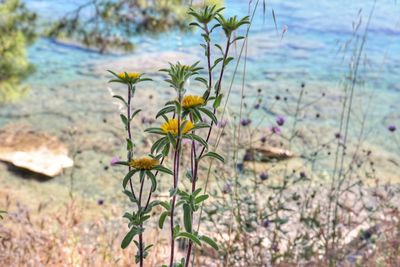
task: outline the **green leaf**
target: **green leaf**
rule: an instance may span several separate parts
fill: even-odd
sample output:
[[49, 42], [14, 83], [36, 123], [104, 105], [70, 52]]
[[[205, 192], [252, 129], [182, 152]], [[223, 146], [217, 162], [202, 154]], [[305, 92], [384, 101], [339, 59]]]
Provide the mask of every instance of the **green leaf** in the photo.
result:
[[126, 212], [123, 216], [123, 218], [126, 218], [131, 221], [132, 219], [133, 221], [133, 215], [129, 213]]
[[178, 192], [180, 191], [176, 188], [171, 188], [169, 191], [169, 196], [172, 197], [178, 193], [176, 192]]
[[152, 169], [159, 171], [160, 172], [162, 172], [168, 174], [173, 175], [173, 172], [167, 168], [160, 165], [156, 166]]
[[235, 38], [231, 43], [232, 45], [233, 43], [245, 38], [244, 36], [239, 36]]
[[215, 45], [220, 51], [222, 55], [224, 54], [224, 50], [223, 49], [219, 44], [215, 44]]
[[198, 123], [196, 124], [195, 124], [192, 130], [193, 131], [199, 129], [208, 128], [212, 127], [211, 126], [205, 123]]
[[200, 77], [196, 77], [195, 80], [201, 82], [202, 83], [207, 87], [208, 87], [208, 83], [207, 80], [203, 79], [205, 78]]
[[202, 195], [196, 198], [195, 200], [195, 204], [198, 204], [204, 201], [209, 198], [209, 195], [205, 194], [206, 195]]
[[159, 204], [163, 207], [169, 212], [170, 208], [170, 204], [165, 201], [161, 201]]
[[177, 237], [175, 238], [186, 238], [190, 240], [200, 246], [201, 246], [201, 242], [199, 238], [193, 234], [191, 233], [185, 232], [181, 232], [175, 236]]
[[192, 212], [190, 207], [186, 202], [184, 205], [183, 203], [184, 217], [184, 226], [186, 231], [190, 233], [192, 232], [192, 215], [191, 217]]
[[126, 129], [128, 128], [128, 120], [126, 116], [122, 114], [120, 114], [121, 121], [122, 121]]
[[140, 182], [144, 182], [143, 181], [145, 177], [145, 172], [146, 174], [145, 170], [140, 170], [140, 175], [139, 173], [140, 181]]
[[138, 232], [136, 228], [131, 228], [131, 229], [126, 235], [123, 240], [121, 244], [121, 248], [124, 249], [129, 246], [129, 245], [136, 234], [138, 234]]
[[176, 142], [175, 138], [172, 134], [168, 132], [167, 135], [169, 141], [171, 145], [175, 148], [176, 146]]
[[155, 150], [156, 151], [158, 152], [162, 146], [166, 144], [164, 143], [169, 140], [166, 140], [166, 137], [164, 137], [159, 139], [152, 145], [151, 149], [151, 153], [153, 154]]
[[130, 170], [124, 178], [123, 181], [123, 188], [125, 189], [127, 184], [131, 178], [137, 171], [138, 170], [131, 170], [131, 172]]
[[123, 193], [128, 196], [131, 202], [136, 203], [137, 203], [137, 201], [133, 195], [131, 191], [127, 190], [124, 190]]
[[152, 184], [151, 191], [154, 192], [156, 190], [157, 186], [157, 182], [156, 178], [152, 172], [151, 171], [147, 171], [146, 173], [147, 175], [150, 179]]
[[170, 146], [168, 143], [166, 146], [165, 144], [163, 151], [162, 150], [162, 154], [165, 158], [167, 156], [169, 152]]
[[202, 190], [202, 188], [199, 188], [195, 190], [192, 194], [192, 196], [196, 197]]
[[208, 152], [202, 156], [202, 158], [207, 157], [215, 158], [216, 159], [222, 162], [223, 164], [224, 162], [224, 158], [218, 154], [214, 152], [210, 152], [212, 151]]
[[208, 148], [208, 145], [206, 141], [202, 138], [201, 137], [194, 134], [189, 134], [191, 135], [186, 135], [190, 138], [193, 139], [198, 142], [202, 144], [204, 147]]
[[214, 109], [217, 109], [220, 105], [222, 100], [223, 94], [219, 94], [217, 98], [215, 100], [213, 104]]
[[226, 66], [235, 58], [231, 57], [229, 57], [225, 60], [224, 65], [225, 66]]
[[115, 95], [112, 97], [118, 99], [124, 103], [126, 107], [128, 107], [128, 103], [126, 101], [122, 96], [119, 95]]
[[141, 110], [142, 109], [138, 109], [136, 110], [135, 110], [131, 116], [130, 120], [132, 120]]
[[209, 245], [216, 250], [219, 250], [219, 248], [216, 242], [212, 239], [206, 236], [201, 236], [200, 239], [205, 242]]
[[131, 140], [130, 139], [126, 139], [127, 141], [127, 149], [128, 151], [132, 151], [133, 147], [133, 144]]
[[203, 108], [202, 107], [198, 108], [198, 109], [207, 116], [208, 116], [216, 125], [218, 121], [214, 113], [206, 108]]
[[218, 58], [214, 61], [214, 63], [212, 67], [213, 69], [216, 65], [217, 67], [217, 64], [221, 62], [223, 59], [222, 57]]
[[156, 118], [157, 118], [161, 116], [171, 112], [175, 112], [175, 106], [169, 106], [165, 107], [158, 112], [156, 116]]
[[167, 216], [169, 215], [169, 212], [168, 211], [164, 211], [160, 216], [158, 224], [159, 228], [162, 229]]
[[125, 161], [119, 161], [114, 163], [117, 165], [120, 165], [129, 166], [129, 162]]
[[161, 128], [157, 127], [153, 127], [145, 129], [145, 133], [146, 132], [157, 134], [165, 135], [164, 131]]

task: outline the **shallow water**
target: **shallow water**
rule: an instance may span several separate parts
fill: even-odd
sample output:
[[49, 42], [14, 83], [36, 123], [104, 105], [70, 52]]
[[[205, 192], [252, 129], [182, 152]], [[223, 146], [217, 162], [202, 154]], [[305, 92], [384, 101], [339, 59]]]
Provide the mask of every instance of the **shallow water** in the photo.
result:
[[[77, 157], [77, 186], [83, 195], [104, 197], [119, 187], [115, 172], [106, 168], [111, 157], [115, 154], [122, 156], [123, 140], [117, 136], [123, 134], [117, 118], [118, 109], [110, 103], [107, 81], [106, 70], [110, 63], [132, 58], [132, 70], [140, 71], [141, 66], [135, 65], [135, 59], [145, 58], [149, 55], [159, 54], [162, 61], [166, 54], [193, 54], [193, 61], [201, 54], [197, 32], [191, 33], [170, 32], [157, 37], [141, 36], [135, 37], [136, 50], [129, 55], [101, 55], [86, 49], [60, 43], [41, 37], [29, 50], [29, 58], [36, 67], [36, 72], [25, 81], [32, 88], [28, 97], [17, 103], [0, 108], [0, 126], [13, 122], [22, 122], [34, 125], [37, 129], [53, 133], [72, 146], [78, 144], [82, 151]], [[315, 129], [320, 135], [333, 136], [338, 123], [343, 79], [348, 71], [349, 54], [339, 51], [340, 46], [352, 36], [352, 24], [360, 13], [365, 23], [374, 1], [357, 0], [353, 1], [338, 0], [334, 1], [292, 0], [288, 1], [268, 1], [265, 18], [263, 14], [262, 0], [255, 15], [248, 46], [245, 91], [247, 105], [253, 103], [259, 87], [263, 92], [263, 107], [270, 109], [274, 105], [274, 112], [283, 115], [293, 110], [301, 83], [305, 82], [308, 92], [305, 103], [311, 103], [324, 93], [326, 97], [312, 105], [302, 115], [301, 121], [304, 128]], [[400, 34], [400, 4], [388, 0], [378, 2], [370, 24], [363, 62], [360, 72], [360, 79], [365, 82], [357, 85], [355, 106], [356, 110], [353, 115], [354, 125], [359, 126], [362, 112], [369, 109], [366, 131], [369, 142], [390, 158], [399, 159], [398, 151], [386, 128], [388, 124], [396, 124], [400, 127]], [[27, 5], [44, 16], [56, 16], [73, 7], [78, 1], [60, 1], [26, 0]], [[241, 16], [248, 15], [248, 1], [226, 1], [227, 13]], [[261, 109], [249, 114], [254, 122], [261, 124], [265, 132], [273, 122], [274, 117]], [[233, 88], [230, 107], [235, 107], [240, 100], [242, 66], [240, 66]], [[69, 184], [68, 175], [56, 179], [45, 185], [57, 191]], [[275, 95], [287, 97], [290, 104], [275, 105]], [[77, 129], [78, 134], [72, 142], [66, 136], [66, 132], [72, 128]], [[167, 95], [169, 90], [167, 86], [156, 85], [156, 90], [161, 90], [158, 96]], [[276, 15], [277, 31], [271, 13], [272, 7]], [[233, 63], [227, 73], [231, 78], [234, 67]], [[398, 165], [390, 165], [389, 170], [398, 170]], [[359, 127], [355, 127], [353, 135], [357, 135]], [[12, 187], [14, 183], [9, 180], [5, 183]], [[142, 97], [147, 97], [151, 92], [144, 92]], [[156, 97], [149, 102], [158, 104]], [[287, 30], [282, 37], [282, 31], [286, 26]], [[222, 36], [218, 35], [216, 40], [221, 40]], [[90, 180], [92, 187], [86, 187]], [[321, 114], [317, 120], [315, 114]], [[257, 1], [252, 1], [252, 8]]]

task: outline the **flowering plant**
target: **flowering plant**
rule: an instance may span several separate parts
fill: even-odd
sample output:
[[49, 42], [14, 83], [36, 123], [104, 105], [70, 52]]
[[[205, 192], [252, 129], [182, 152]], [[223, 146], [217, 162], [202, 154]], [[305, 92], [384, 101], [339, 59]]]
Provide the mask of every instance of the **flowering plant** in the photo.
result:
[[[209, 198], [208, 194], [202, 193], [203, 189], [197, 187], [199, 164], [207, 157], [224, 162], [223, 157], [210, 149], [209, 140], [213, 127], [219, 123], [215, 112], [222, 102], [222, 83], [226, 67], [234, 59], [228, 55], [230, 47], [237, 41], [244, 38], [239, 36], [232, 39], [233, 34], [240, 26], [249, 23], [247, 16], [239, 21], [236, 17], [226, 18], [221, 14], [222, 9], [207, 6], [203, 9], [199, 10], [190, 9], [189, 13], [195, 20], [191, 25], [201, 29], [204, 42], [201, 46], [205, 49], [205, 55], [207, 63], [206, 79], [199, 73], [203, 68], [199, 66], [199, 62], [189, 65], [184, 65], [179, 62], [159, 71], [166, 73], [168, 77], [165, 81], [175, 90], [176, 98], [169, 101], [157, 112], [156, 119], [162, 118], [164, 122], [158, 127], [151, 127], [144, 131], [150, 134], [157, 135], [158, 139], [153, 143], [149, 156], [133, 157], [133, 144], [131, 130], [131, 121], [141, 110], [132, 110], [131, 102], [137, 85], [150, 79], [144, 78], [142, 74], [125, 72], [118, 74], [111, 72], [116, 78], [110, 81], [127, 85], [128, 89], [127, 100], [121, 96], [114, 96], [125, 104], [127, 110], [126, 114], [119, 114], [127, 132], [127, 161], [121, 161], [116, 163], [128, 166], [128, 172], [123, 180], [124, 192], [136, 206], [136, 210], [131, 213], [125, 213], [124, 217], [129, 220], [129, 230], [122, 242], [121, 248], [126, 248], [137, 234], [139, 240], [134, 242], [138, 250], [136, 261], [142, 267], [151, 245], [145, 246], [143, 239], [145, 221], [149, 219], [152, 208], [159, 205], [164, 209], [159, 218], [159, 227], [163, 228], [168, 217], [170, 224], [170, 255], [169, 266], [189, 266], [194, 244], [200, 246], [205, 243], [218, 251], [218, 245], [213, 239], [195, 230], [193, 226], [194, 214], [198, 211], [205, 200]], [[168, 201], [151, 201], [151, 196], [157, 187], [157, 176], [160, 171], [173, 177]], [[190, 183], [190, 191], [183, 190], [180, 185], [184, 183], [181, 179], [182, 159], [185, 155], [181, 145], [185, 139], [191, 144], [190, 153], [190, 170], [185, 174]], [[224, 49], [218, 44], [214, 44], [220, 50], [222, 55], [216, 58], [212, 65], [211, 44], [211, 33], [218, 28], [222, 28], [226, 38], [226, 44]], [[188, 244], [186, 254], [179, 262], [175, 262], [175, 243], [176, 239], [188, 239]], [[205, 88], [203, 95], [192, 95], [186, 94], [189, 89], [188, 81], [193, 78]], [[151, 184], [151, 188], [146, 202], [143, 201], [143, 188], [147, 177]], [[133, 180], [134, 174], [139, 174], [139, 194], [135, 189], [136, 184]], [[172, 154], [172, 168], [165, 167], [169, 164], [163, 162]], [[212, 93], [213, 83], [213, 78], [216, 71], [217, 77]], [[179, 218], [182, 214], [183, 226], [181, 226]], [[126, 190], [128, 183], [130, 190]], [[182, 210], [181, 214], [178, 209]]]

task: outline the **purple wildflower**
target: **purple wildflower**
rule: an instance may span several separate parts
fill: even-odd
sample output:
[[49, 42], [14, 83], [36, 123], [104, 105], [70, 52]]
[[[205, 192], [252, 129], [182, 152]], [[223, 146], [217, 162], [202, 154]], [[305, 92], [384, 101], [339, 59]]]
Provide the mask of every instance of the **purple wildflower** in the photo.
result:
[[262, 136], [260, 139], [261, 142], [264, 143], [265, 143], [267, 139], [266, 136]]
[[115, 156], [111, 159], [110, 164], [111, 166], [115, 166], [116, 164], [116, 163], [120, 161], [119, 157]]
[[264, 172], [262, 172], [259, 176], [262, 181], [264, 181], [268, 179], [269, 177], [268, 173]]
[[227, 122], [227, 120], [225, 119], [223, 119], [219, 121], [217, 125], [218, 128], [222, 128], [226, 126]]
[[243, 161], [253, 161], [254, 159], [253, 154], [248, 152], [244, 155]]
[[280, 128], [276, 126], [272, 126], [271, 128], [271, 132], [275, 134], [279, 135], [281, 132]]
[[97, 199], [97, 204], [99, 205], [103, 205], [104, 204], [104, 200], [103, 199], [99, 199], [98, 201]]
[[268, 228], [270, 224], [270, 221], [267, 219], [263, 221], [262, 224], [263, 227]]
[[229, 194], [232, 190], [231, 184], [228, 182], [226, 182], [223, 187], [222, 189], [222, 193], [225, 194]]
[[395, 132], [397, 128], [396, 127], [395, 125], [390, 125], [389, 124], [388, 129], [390, 132]]
[[236, 167], [237, 167], [238, 171], [241, 172], [244, 170], [244, 164], [242, 163], [238, 163]]
[[242, 119], [241, 121], [241, 125], [245, 127], [249, 125], [250, 125], [251, 121], [251, 119]]
[[276, 118], [276, 122], [279, 126], [283, 126], [285, 122], [285, 118], [283, 116], [279, 116]]
[[256, 109], [256, 110], [260, 108], [260, 104], [258, 103], [254, 105], [254, 109]]

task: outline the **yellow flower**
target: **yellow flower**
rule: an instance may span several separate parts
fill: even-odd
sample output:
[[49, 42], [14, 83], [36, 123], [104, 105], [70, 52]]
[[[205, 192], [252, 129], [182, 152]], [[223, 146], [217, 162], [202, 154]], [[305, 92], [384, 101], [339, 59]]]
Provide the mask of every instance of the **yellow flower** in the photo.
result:
[[[141, 77], [141, 74], [139, 73], [131, 72], [127, 72], [128, 78], [131, 79], [137, 79]], [[122, 72], [118, 74], [118, 77], [122, 78], [120, 79], [125, 79], [126, 77], [126, 76], [125, 72]]]
[[183, 108], [188, 108], [200, 106], [204, 104], [205, 102], [204, 98], [200, 96], [190, 95], [188, 95], [183, 98], [182, 103]]
[[155, 166], [159, 165], [159, 161], [155, 159], [148, 157], [142, 157], [140, 158], [134, 159], [129, 162], [129, 164], [132, 168], [140, 170], [150, 170], [154, 168]]
[[[178, 133], [178, 120], [176, 119], [171, 119], [163, 124], [161, 127], [162, 131], [165, 133], [170, 133], [174, 135], [177, 135]], [[187, 133], [195, 127], [191, 121], [185, 121], [183, 122], [180, 123], [182, 124], [186, 122], [186, 123], [183, 130], [182, 129], [182, 134], [186, 134]]]

